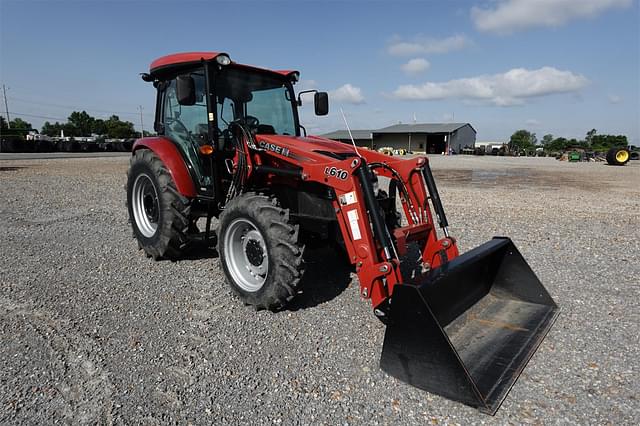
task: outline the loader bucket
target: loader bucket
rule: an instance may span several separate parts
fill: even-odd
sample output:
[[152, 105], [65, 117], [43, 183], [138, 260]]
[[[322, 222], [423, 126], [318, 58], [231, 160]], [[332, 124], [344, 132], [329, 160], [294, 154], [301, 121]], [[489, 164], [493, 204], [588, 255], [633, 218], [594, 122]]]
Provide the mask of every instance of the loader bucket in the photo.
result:
[[416, 282], [396, 285], [393, 290], [380, 366], [389, 374], [409, 384], [477, 408], [493, 416], [559, 314], [557, 306], [509, 238], [496, 238], [456, 258], [423, 276]]

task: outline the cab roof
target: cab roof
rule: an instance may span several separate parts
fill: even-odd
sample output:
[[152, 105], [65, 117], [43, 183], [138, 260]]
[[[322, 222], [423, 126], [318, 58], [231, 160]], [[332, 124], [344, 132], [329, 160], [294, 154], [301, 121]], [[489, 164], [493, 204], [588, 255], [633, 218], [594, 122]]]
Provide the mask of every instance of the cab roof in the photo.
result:
[[[213, 61], [220, 55], [230, 56], [223, 52], [185, 52], [167, 55], [154, 60], [150, 65], [150, 73], [153, 75], [172, 68], [191, 64], [196, 64], [202, 61]], [[294, 70], [270, 70], [249, 65], [240, 64], [233, 61], [230, 63], [244, 68], [264, 71], [273, 72], [285, 76], [289, 76], [294, 73], [299, 72]]]

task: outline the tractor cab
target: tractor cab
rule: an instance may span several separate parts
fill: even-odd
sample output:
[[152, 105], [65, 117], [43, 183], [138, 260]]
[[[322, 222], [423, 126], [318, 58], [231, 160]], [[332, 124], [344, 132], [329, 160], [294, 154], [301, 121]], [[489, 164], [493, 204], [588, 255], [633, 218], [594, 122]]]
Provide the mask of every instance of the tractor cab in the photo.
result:
[[[173, 140], [184, 158], [199, 195], [213, 197], [215, 193], [215, 169], [224, 171], [224, 167], [215, 168], [210, 154], [216, 151], [215, 161], [221, 162], [235, 153], [232, 141], [234, 135], [230, 128], [232, 123], [240, 122], [252, 129], [255, 134], [299, 136], [303, 127], [299, 124], [298, 108], [302, 103], [300, 98], [296, 99], [293, 86], [299, 78], [298, 71], [273, 71], [232, 62], [227, 54], [214, 52], [195, 52], [164, 56], [151, 63], [150, 73], [141, 75], [145, 81], [152, 81], [157, 89], [157, 98], [154, 128], [157, 133]], [[317, 115], [325, 115], [328, 110], [326, 93], [316, 93], [315, 103]]]

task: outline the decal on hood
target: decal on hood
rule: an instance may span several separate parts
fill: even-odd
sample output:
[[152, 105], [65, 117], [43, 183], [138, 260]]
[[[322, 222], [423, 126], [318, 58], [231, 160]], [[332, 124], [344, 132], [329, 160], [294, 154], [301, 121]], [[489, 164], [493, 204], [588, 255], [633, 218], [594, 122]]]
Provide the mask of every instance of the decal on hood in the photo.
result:
[[276, 144], [264, 141], [260, 141], [259, 143], [259, 147], [266, 150], [282, 155], [288, 157], [290, 156], [290, 151], [288, 148], [277, 145]]

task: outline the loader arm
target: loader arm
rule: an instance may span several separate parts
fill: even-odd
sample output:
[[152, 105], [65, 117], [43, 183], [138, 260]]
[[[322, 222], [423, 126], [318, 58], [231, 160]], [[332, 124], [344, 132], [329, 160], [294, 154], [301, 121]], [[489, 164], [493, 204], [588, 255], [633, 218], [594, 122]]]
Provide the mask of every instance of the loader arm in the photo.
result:
[[[268, 170], [269, 179], [284, 174], [288, 176], [295, 174], [301, 181], [318, 183], [333, 189], [335, 196], [332, 203], [350, 261], [356, 268], [360, 284], [360, 293], [363, 298], [370, 299], [376, 315], [383, 318], [395, 285], [404, 282], [400, 268], [400, 259], [410, 241], [418, 244], [422, 261], [421, 268], [426, 271], [439, 266], [444, 262], [459, 256], [455, 240], [449, 237], [438, 239], [429, 204], [429, 192], [423, 175], [428, 168], [428, 158], [394, 159], [373, 151], [361, 149], [358, 154], [347, 149], [351, 155], [342, 160], [332, 159], [316, 152], [302, 149], [301, 144], [285, 144], [286, 138], [263, 135], [256, 135], [256, 142], [264, 150], [253, 154], [253, 171]], [[400, 192], [400, 198], [407, 224], [390, 231], [382, 218], [373, 193], [372, 172], [378, 176], [394, 179], [407, 190]]]

